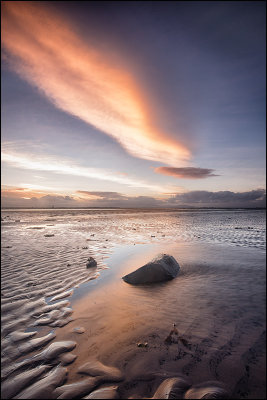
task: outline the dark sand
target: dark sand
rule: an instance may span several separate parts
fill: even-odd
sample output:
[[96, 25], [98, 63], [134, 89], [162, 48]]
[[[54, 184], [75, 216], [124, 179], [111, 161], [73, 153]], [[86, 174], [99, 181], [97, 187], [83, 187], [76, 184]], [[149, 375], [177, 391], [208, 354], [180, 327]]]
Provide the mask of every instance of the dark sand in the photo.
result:
[[[68, 384], [87, 380], [88, 376], [78, 373], [78, 369], [87, 362], [96, 360], [119, 369], [123, 375], [123, 380], [117, 383], [117, 393], [122, 398], [139, 398], [152, 397], [160, 384], [165, 378], [183, 376], [193, 385], [214, 381], [220, 382], [232, 398], [266, 398], [266, 375], [265, 280], [264, 253], [257, 250], [219, 245], [213, 245], [176, 243], [167, 246], [153, 245], [127, 246], [110, 259], [111, 269], [102, 272], [101, 277], [81, 287], [71, 299], [73, 309], [72, 322], [57, 330], [57, 341], [66, 340], [76, 341], [77, 345], [73, 352], [78, 358], [68, 366]], [[173, 255], [180, 264], [181, 271], [173, 281], [148, 286], [132, 286], [124, 282], [121, 277], [141, 266], [161, 252]], [[167, 343], [165, 341], [173, 327], [174, 322], [180, 335], [172, 335], [172, 340]], [[84, 327], [85, 333], [72, 332], [75, 327]]]

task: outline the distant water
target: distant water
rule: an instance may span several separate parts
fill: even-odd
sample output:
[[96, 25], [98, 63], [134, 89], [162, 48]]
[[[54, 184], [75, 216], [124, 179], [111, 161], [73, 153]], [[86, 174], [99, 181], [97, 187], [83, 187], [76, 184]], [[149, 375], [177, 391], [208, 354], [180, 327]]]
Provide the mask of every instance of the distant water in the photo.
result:
[[[104, 239], [110, 241], [109, 245], [113, 245], [138, 241], [146, 242], [152, 239], [155, 241], [171, 239], [203, 241], [210, 243], [225, 243], [236, 246], [252, 247], [266, 249], [266, 210], [245, 210], [241, 209], [227, 210], [209, 210], [205, 209], [172, 211], [159, 211], [136, 209], [100, 209], [76, 210], [72, 209], [66, 210], [9, 210], [2, 211], [2, 234], [3, 246], [13, 240], [19, 242], [21, 236], [32, 238], [43, 237], [44, 233], [67, 236], [71, 233], [81, 238], [91, 233], [98, 234], [97, 241]], [[42, 227], [42, 231], [37, 230]], [[93, 243], [89, 244], [94, 247]]]

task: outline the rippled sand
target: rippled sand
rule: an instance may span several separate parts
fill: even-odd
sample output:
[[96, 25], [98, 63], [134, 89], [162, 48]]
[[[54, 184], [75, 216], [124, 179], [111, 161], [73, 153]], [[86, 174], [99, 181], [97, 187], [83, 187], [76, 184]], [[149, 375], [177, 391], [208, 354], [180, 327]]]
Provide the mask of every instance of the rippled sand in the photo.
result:
[[[89, 212], [63, 211], [38, 212], [2, 212], [2, 398], [9, 398], [83, 398], [153, 397], [162, 384], [186, 398], [211, 392], [214, 385], [206, 382], [213, 381], [223, 389], [237, 398], [265, 398], [265, 321], [264, 214], [257, 212], [240, 215], [233, 212], [196, 213], [105, 211]], [[121, 276], [141, 266], [160, 252], [172, 254], [180, 264], [181, 272], [175, 280], [154, 286], [134, 287], [122, 281]], [[81, 368], [88, 363], [102, 363], [97, 372], [86, 372]], [[88, 257], [94, 257], [99, 265], [95, 268], [85, 268]], [[171, 341], [165, 341], [173, 327], [174, 322], [180, 334], [171, 336]], [[101, 393], [89, 394], [97, 390]]]

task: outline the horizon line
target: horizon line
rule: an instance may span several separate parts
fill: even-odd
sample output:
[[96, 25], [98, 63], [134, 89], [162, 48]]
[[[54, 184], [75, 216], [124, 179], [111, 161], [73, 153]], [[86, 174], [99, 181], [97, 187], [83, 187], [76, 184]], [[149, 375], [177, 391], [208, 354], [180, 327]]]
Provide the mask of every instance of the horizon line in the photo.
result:
[[236, 209], [247, 210], [258, 210], [258, 209], [262, 210], [266, 210], [266, 207], [219, 207], [205, 206], [199, 207], [195, 206], [169, 207], [152, 207], [154, 206], [148, 207], [52, 207], [21, 207], [17, 206], [19, 207], [1, 207], [1, 211], [4, 210], [13, 210], [17, 209], [24, 210], [68, 210], [91, 209], [136, 209], [151, 210], [149, 209], [158, 210], [175, 210], [175, 209], [179, 210], [204, 209], [233, 209], [238, 210]]

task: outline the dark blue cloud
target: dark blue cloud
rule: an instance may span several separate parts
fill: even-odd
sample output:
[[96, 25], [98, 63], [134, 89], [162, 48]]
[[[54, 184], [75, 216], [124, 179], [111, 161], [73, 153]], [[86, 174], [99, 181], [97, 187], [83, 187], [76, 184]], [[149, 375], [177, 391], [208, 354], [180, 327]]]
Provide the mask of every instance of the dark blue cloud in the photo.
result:
[[217, 192], [201, 191], [194, 191], [176, 194], [168, 198], [163, 200], [148, 196], [129, 196], [114, 192], [77, 191], [78, 194], [96, 195], [100, 199], [95, 199], [85, 198], [78, 200], [70, 196], [48, 195], [38, 198], [25, 199], [6, 195], [2, 195], [2, 207], [34, 207], [38, 208], [63, 207], [110, 207], [133, 208], [190, 208], [195, 207], [199, 208], [203, 207], [234, 208], [266, 208], [266, 189], [259, 189], [246, 192], [241, 192], [221, 191]]
[[218, 191], [220, 192], [200, 191], [191, 191], [186, 193], [178, 194], [174, 195], [173, 198], [169, 199], [168, 202], [173, 204], [189, 206], [208, 207], [262, 207], [266, 207], [266, 189], [259, 189], [246, 192]]

